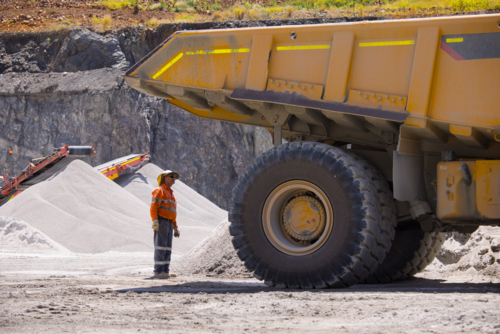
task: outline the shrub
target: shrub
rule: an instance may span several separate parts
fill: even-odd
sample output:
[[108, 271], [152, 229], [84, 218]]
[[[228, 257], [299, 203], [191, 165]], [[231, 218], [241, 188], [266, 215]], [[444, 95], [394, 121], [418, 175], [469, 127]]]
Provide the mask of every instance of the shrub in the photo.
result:
[[153, 29], [157, 27], [160, 23], [160, 21], [154, 17], [149, 20], [145, 22], [145, 23], [146, 28], [153, 28]]
[[233, 13], [236, 19], [240, 20], [244, 20], [243, 19], [247, 11], [247, 8], [245, 7], [237, 7], [233, 9]]
[[212, 17], [213, 21], [217, 21], [222, 20], [223, 17], [221, 13], [219, 12], [215, 12]]
[[183, 1], [178, 1], [180, 2], [176, 2], [176, 4], [174, 6], [174, 11], [177, 12], [181, 12], [185, 11], [190, 7]]
[[99, 3], [103, 5], [108, 9], [111, 10], [118, 10], [122, 9], [126, 7], [133, 6], [135, 5], [135, 0], [104, 0]]
[[248, 15], [249, 19], [253, 20], [257, 19], [260, 15], [259, 16], [260, 12], [258, 9], [254, 8], [248, 10]]

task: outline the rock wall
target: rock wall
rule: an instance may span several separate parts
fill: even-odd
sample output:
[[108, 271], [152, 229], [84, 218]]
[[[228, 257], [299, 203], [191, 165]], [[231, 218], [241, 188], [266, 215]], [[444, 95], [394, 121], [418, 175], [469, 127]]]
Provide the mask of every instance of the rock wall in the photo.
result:
[[[128, 68], [148, 53], [159, 39], [150, 31], [146, 33], [137, 28], [101, 35], [82, 28], [70, 31], [24, 34], [0, 34], [0, 172], [12, 175], [24, 168], [30, 159], [49, 154], [53, 148], [67, 144], [74, 145], [95, 145], [97, 153], [89, 162], [94, 166], [131, 153], [149, 152], [155, 164], [161, 167], [179, 171], [184, 182], [221, 207], [227, 209], [232, 189], [238, 176], [255, 157], [271, 147], [271, 138], [268, 132], [262, 129], [198, 118], [169, 104], [164, 100], [140, 94], [126, 85], [120, 75]], [[13, 150], [13, 155], [7, 155], [9, 150]]]

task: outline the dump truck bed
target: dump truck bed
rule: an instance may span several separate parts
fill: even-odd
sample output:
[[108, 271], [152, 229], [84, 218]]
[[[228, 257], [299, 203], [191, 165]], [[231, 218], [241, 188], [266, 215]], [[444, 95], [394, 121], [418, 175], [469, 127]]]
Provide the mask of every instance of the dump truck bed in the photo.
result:
[[289, 140], [333, 140], [384, 148], [398, 141], [400, 124], [408, 127], [407, 137], [417, 140], [447, 143], [450, 136], [462, 144], [465, 148], [486, 149], [500, 140], [500, 75], [500, 15], [484, 15], [315, 25], [177, 32], [126, 73], [124, 77], [128, 84], [143, 93], [165, 98], [171, 103], [200, 117], [265, 127], [283, 131], [283, 137]]

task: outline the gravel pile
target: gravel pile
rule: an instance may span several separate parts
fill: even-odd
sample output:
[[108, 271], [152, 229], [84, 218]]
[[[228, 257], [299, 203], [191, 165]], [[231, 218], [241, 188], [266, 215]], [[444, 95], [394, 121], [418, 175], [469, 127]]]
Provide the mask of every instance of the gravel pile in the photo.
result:
[[422, 273], [425, 277], [436, 278], [468, 277], [470, 281], [485, 281], [500, 282], [500, 228], [496, 227], [482, 226], [475, 232], [471, 234], [464, 234], [455, 232], [447, 233], [445, 241], [440, 252], [435, 260]]
[[40, 231], [55, 242], [60, 244], [72, 252], [83, 253], [97, 253], [111, 251], [133, 252], [140, 251], [153, 252], [151, 228], [147, 219], [149, 214], [149, 207], [115, 183], [103, 176], [99, 172], [83, 161], [76, 160], [46, 181], [29, 188], [0, 208], [0, 215], [21, 220]]
[[[8, 217], [24, 222], [23, 227], [6, 227], [2, 230], [4, 234], [0, 241], [2, 245], [18, 240], [23, 241], [23, 233], [31, 233], [28, 228], [34, 228], [43, 236], [38, 239], [48, 240], [76, 253], [99, 253], [111, 251], [128, 252], [153, 252], [153, 234], [149, 209], [152, 190], [157, 187], [156, 177], [162, 170], [157, 166], [149, 164], [142, 168], [138, 173], [126, 175], [116, 183], [104, 177], [88, 164], [78, 160], [73, 162], [49, 179], [28, 189], [0, 208], [0, 216]], [[174, 259], [189, 251], [210, 234], [219, 223], [227, 219], [227, 213], [178, 180], [173, 188], [179, 203], [178, 222], [182, 237], [174, 240]], [[33, 248], [37, 242], [25, 243], [25, 247]], [[26, 229], [20, 235], [16, 229]]]
[[70, 253], [67, 249], [49, 238], [44, 234], [35, 228], [23, 221], [7, 217], [0, 217], [0, 238], [1, 252], [22, 252], [26, 250], [41, 252], [52, 251], [67, 253]]
[[231, 278], [244, 278], [253, 277], [251, 273], [244, 267], [243, 263], [238, 257], [235, 250], [232, 245], [231, 241], [231, 237], [229, 233], [229, 222], [225, 221], [216, 227], [216, 228], [211, 234], [188, 253], [172, 264], [172, 270], [183, 275], [202, 275], [210, 277]]

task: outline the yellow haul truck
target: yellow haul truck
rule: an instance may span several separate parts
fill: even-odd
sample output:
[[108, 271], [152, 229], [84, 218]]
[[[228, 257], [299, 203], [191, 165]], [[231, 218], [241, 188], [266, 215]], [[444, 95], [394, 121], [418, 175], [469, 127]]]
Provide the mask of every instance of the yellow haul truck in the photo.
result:
[[497, 225], [500, 221], [500, 15], [468, 16], [317, 25], [176, 32], [124, 75], [126, 82], [140, 92], [159, 97], [199, 117], [263, 127], [272, 131], [275, 147], [256, 159], [240, 177], [233, 193], [229, 216], [233, 244], [245, 265], [259, 279], [271, 286], [298, 288], [342, 287], [361, 282], [385, 282], [414, 275], [433, 260], [442, 243], [441, 231], [473, 232], [479, 225]]

